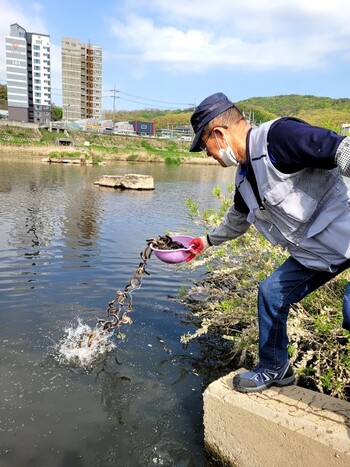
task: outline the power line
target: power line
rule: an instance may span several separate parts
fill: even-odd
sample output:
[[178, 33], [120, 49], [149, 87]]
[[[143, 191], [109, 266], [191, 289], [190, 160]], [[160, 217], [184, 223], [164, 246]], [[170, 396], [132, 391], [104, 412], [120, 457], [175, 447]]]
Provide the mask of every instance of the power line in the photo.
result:
[[127, 93], [120, 91], [118, 91], [122, 94], [139, 99], [156, 102], [163, 103], [165, 103], [173, 105], [182, 105], [191, 106], [194, 104], [192, 103], [187, 103], [173, 102], [158, 100], [147, 98], [142, 97]]
[[[103, 98], [113, 97], [113, 114], [115, 111], [115, 100], [118, 98], [122, 100], [122, 101], [134, 103], [146, 106], [147, 102], [141, 102], [137, 100], [128, 99], [117, 95], [117, 93], [127, 96], [133, 97], [137, 99], [142, 99], [140, 100], [156, 103], [165, 104], [169, 104], [171, 105], [166, 105], [152, 104], [156, 108], [173, 109], [177, 109], [179, 106], [194, 107], [194, 103], [189, 103], [166, 101], [160, 100], [139, 96], [117, 90], [114, 85], [113, 89], [108, 90], [104, 90], [101, 92], [113, 92], [112, 96], [110, 95], [102, 95], [102, 99]], [[59, 88], [51, 88], [51, 96], [57, 96], [62, 97], [62, 90]], [[7, 81], [1, 79], [0, 82], [7, 84]], [[53, 92], [57, 90], [59, 92]]]
[[[135, 103], [143, 105], [147, 105], [146, 104], [145, 102], [141, 102], [129, 99], [126, 99], [119, 96], [119, 99], [123, 101]], [[173, 109], [178, 109], [178, 107], [166, 106], [158, 105], [154, 105], [155, 108]], [[101, 96], [104, 97], [112, 97], [110, 96]]]
[[[164, 104], [169, 104], [174, 107], [178, 105], [185, 106], [193, 107], [194, 103], [175, 102], [169, 101], [158, 100], [140, 96], [135, 95], [121, 91], [116, 89], [115, 84], [113, 89], [108, 89], [102, 90], [102, 93], [107, 93], [112, 92], [113, 94], [112, 96], [105, 94], [101, 96], [104, 98], [112, 97], [115, 105], [115, 98], [119, 98], [126, 101], [141, 104], [146, 104], [142, 102], [126, 99], [116, 95], [118, 93], [123, 95], [132, 97], [146, 101], [153, 102]], [[51, 95], [62, 96], [61, 89], [57, 88], [51, 88], [51, 91], [60, 91], [59, 93], [51, 92]], [[160, 107], [169, 108], [160, 105], [155, 107]]]

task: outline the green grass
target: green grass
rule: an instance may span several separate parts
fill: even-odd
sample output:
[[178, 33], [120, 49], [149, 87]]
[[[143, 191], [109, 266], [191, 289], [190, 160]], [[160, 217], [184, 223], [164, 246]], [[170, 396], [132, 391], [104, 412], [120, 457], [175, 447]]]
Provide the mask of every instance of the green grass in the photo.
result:
[[67, 152], [53, 151], [48, 154], [48, 157], [53, 158], [63, 158], [61, 159], [68, 158], [80, 158], [82, 154], [82, 153], [78, 151], [72, 152]]
[[181, 164], [181, 160], [180, 157], [176, 157], [168, 155], [164, 157], [164, 159], [165, 163], [171, 165], [177, 165]]

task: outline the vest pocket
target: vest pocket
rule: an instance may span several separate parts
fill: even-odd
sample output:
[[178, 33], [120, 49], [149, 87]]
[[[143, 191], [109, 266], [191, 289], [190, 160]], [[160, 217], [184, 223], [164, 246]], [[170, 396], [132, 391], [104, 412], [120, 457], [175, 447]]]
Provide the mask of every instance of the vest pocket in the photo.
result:
[[[333, 197], [332, 202], [323, 207], [321, 212], [319, 214], [315, 219], [312, 224], [309, 228], [306, 233], [306, 237], [310, 238], [318, 234], [328, 227], [333, 222], [337, 223], [339, 222], [338, 218], [346, 215], [346, 218], [349, 219], [349, 211], [343, 203], [337, 199], [338, 198]], [[348, 230], [343, 232], [344, 235], [347, 236], [350, 228], [350, 224], [348, 224]]]
[[[277, 184], [270, 190], [265, 193], [264, 204], [265, 202], [267, 208], [270, 206], [275, 214], [284, 219], [288, 225], [288, 220], [284, 218], [283, 213], [291, 219], [300, 223], [304, 223], [308, 221], [316, 210], [317, 204], [316, 200], [304, 192], [292, 186], [285, 181]], [[278, 211], [280, 211], [280, 215], [278, 215]]]

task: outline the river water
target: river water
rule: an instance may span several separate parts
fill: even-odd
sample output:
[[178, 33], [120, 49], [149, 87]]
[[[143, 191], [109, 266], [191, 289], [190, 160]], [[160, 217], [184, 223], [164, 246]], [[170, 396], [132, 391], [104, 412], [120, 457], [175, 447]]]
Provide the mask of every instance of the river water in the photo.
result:
[[[54, 357], [56, 348], [66, 330], [78, 326], [78, 321], [91, 324], [104, 317], [108, 302], [115, 298], [115, 291], [125, 287], [140, 261], [139, 253], [145, 248], [147, 239], [170, 231], [196, 235], [204, 232], [189, 219], [185, 202], [191, 195], [204, 208], [216, 205], [210, 193], [218, 183], [225, 184], [233, 178], [233, 171], [216, 166], [202, 166], [126, 163], [109, 163], [104, 166], [83, 166], [44, 163], [33, 158], [12, 160], [10, 156], [0, 158], [0, 289], [1, 299], [0, 322], [0, 398], [0, 467], [26, 466], [75, 467], [164, 465], [169, 466], [196, 466], [211, 465], [203, 450], [202, 397], [204, 377], [198, 370], [199, 349], [194, 341], [185, 349], [180, 342], [180, 336], [192, 329], [183, 321], [187, 310], [174, 299], [181, 287], [189, 288], [194, 277], [184, 268], [162, 263], [154, 256], [148, 262], [149, 276], [144, 277], [142, 287], [133, 293], [133, 325], [124, 326], [125, 340], [115, 339], [116, 349], [90, 371], [59, 365]], [[156, 189], [150, 192], [119, 191], [99, 187], [93, 184], [102, 174], [139, 173], [153, 175]]]

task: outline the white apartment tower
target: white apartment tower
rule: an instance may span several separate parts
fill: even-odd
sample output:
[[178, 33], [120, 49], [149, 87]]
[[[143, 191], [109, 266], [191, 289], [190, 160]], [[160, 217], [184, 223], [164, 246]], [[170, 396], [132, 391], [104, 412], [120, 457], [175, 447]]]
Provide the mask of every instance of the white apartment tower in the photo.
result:
[[5, 37], [7, 82], [9, 120], [40, 123], [49, 123], [51, 115], [51, 76], [50, 53], [50, 36], [45, 34], [32, 33], [28, 32], [22, 27], [16, 23], [11, 25], [10, 35]]
[[62, 64], [62, 69], [63, 119], [67, 121], [90, 118], [100, 119], [102, 115], [102, 47], [89, 44], [82, 44], [78, 39], [67, 38], [63, 37], [61, 42]]

